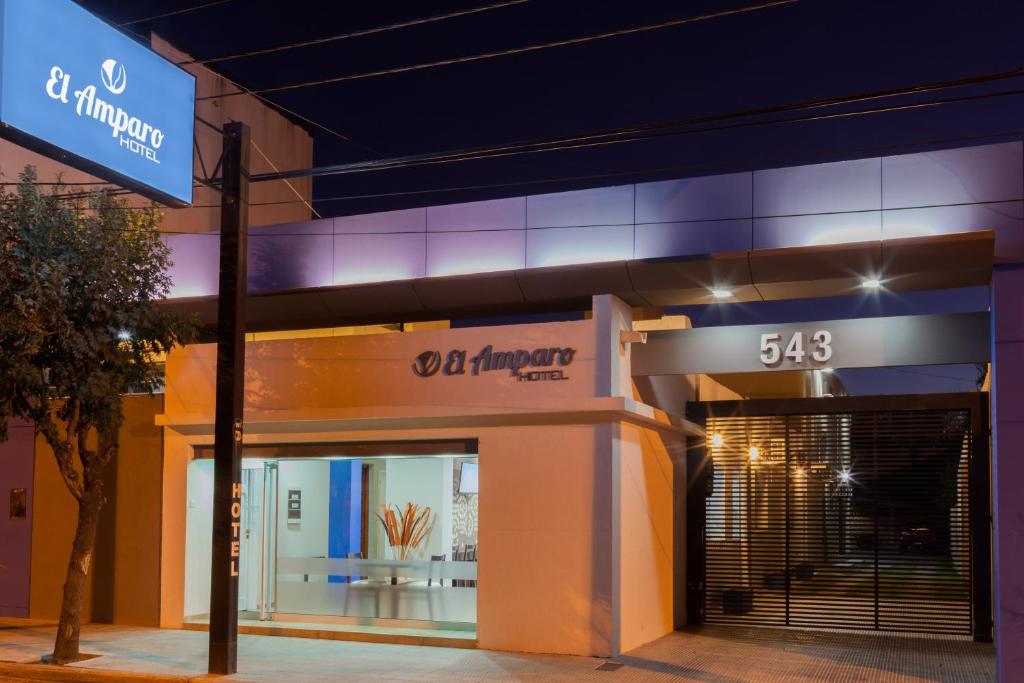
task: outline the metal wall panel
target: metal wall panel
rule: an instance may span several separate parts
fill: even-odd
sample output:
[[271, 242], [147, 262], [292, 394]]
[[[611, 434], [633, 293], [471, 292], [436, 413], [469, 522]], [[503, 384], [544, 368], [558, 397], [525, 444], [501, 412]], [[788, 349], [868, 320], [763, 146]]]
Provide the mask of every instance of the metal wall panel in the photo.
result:
[[430, 277], [521, 269], [526, 267], [526, 230], [496, 230], [484, 232], [455, 232], [427, 233], [427, 266], [426, 274]]
[[[996, 261], [1024, 260], [1024, 143], [1012, 143], [674, 180], [402, 210], [251, 229], [251, 288], [260, 291], [437, 275], [600, 262], [611, 260], [672, 258], [727, 252], [861, 242], [992, 229], [996, 234]], [[172, 298], [216, 295], [219, 246], [215, 235], [168, 235], [165, 240], [172, 250]], [[337, 239], [345, 235], [420, 235], [426, 232], [439, 235], [461, 232], [465, 237], [367, 239], [365, 243]], [[320, 236], [334, 233], [333, 248]], [[530, 232], [516, 238], [514, 230]]]
[[334, 218], [334, 233], [339, 234], [416, 232], [426, 232], [426, 208], [421, 208], [410, 209], [340, 217]]
[[169, 298], [186, 298], [215, 295], [218, 293], [219, 253], [220, 244], [219, 233], [199, 233], [183, 235], [166, 235], [162, 239], [169, 248], [171, 265], [167, 272], [172, 284]]
[[1005, 202], [908, 209], [892, 209], [884, 211], [882, 219], [883, 224], [882, 235], [885, 240], [911, 237], [991, 230], [995, 231], [995, 256], [997, 261], [1014, 261], [1024, 259], [1024, 201]]
[[527, 197], [527, 228], [536, 228], [634, 224], [634, 185], [624, 185], [620, 186], [599, 188], [531, 196]]
[[427, 207], [426, 231], [516, 230], [524, 230], [526, 226], [526, 197], [520, 197]]
[[1024, 188], [1024, 146], [1020, 141], [1014, 142], [883, 157], [883, 208], [906, 208], [982, 202], [994, 202], [1021, 199]]
[[333, 220], [326, 220], [255, 227], [249, 229], [248, 250], [248, 287], [250, 292], [275, 291], [312, 287], [330, 286], [333, 282]]
[[422, 277], [426, 275], [425, 233], [370, 234], [336, 235], [334, 249], [334, 285], [391, 281]]
[[752, 173], [731, 174], [680, 179], [636, 184], [636, 223], [650, 223], [680, 221], [703, 221], [752, 217]]
[[554, 228], [529, 230], [527, 234], [527, 268], [631, 259], [633, 255], [634, 237], [634, 229], [632, 224], [573, 228]]
[[881, 208], [881, 162], [878, 157], [857, 160], [755, 171], [753, 186], [753, 208], [755, 217], [871, 210]]
[[752, 223], [749, 219], [709, 221], [657, 223], [640, 224], [636, 225], [636, 258], [653, 258], [710, 254], [718, 252], [745, 251], [752, 247]]
[[881, 211], [862, 211], [864, 212], [760, 218], [753, 219], [753, 249], [769, 249], [873, 241], [878, 241], [882, 238]]

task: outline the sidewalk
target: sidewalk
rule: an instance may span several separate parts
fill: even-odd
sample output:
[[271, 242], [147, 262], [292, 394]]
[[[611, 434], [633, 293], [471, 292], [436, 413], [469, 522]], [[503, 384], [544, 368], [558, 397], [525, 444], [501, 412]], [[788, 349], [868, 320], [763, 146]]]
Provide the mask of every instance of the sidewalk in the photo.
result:
[[[964, 641], [885, 635], [743, 628], [707, 627], [699, 631], [671, 634], [613, 660], [566, 656], [530, 655], [474, 650], [246, 635], [239, 636], [239, 673], [222, 680], [231, 681], [307, 683], [317, 681], [603, 681], [608, 683], [650, 681], [747, 683], [844, 681], [920, 683], [931, 682], [983, 683], [994, 680], [993, 646]], [[64, 668], [24, 663], [35, 661], [52, 650], [54, 625], [16, 620], [0, 620], [0, 662], [18, 662], [22, 664], [0, 663], [0, 682], [32, 680], [93, 682], [102, 680], [179, 682], [211, 679], [206, 674], [206, 634], [201, 632], [94, 625], [83, 627], [82, 652], [100, 656]]]

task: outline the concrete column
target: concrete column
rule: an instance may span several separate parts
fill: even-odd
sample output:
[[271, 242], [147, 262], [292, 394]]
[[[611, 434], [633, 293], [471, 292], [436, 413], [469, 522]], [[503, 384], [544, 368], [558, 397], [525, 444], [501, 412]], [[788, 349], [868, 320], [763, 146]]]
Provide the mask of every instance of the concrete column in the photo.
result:
[[632, 310], [624, 301], [612, 295], [598, 295], [593, 297], [592, 309], [597, 338], [596, 343], [596, 396], [620, 396], [633, 397], [630, 357], [627, 345], [620, 342], [620, 330], [632, 330]]
[[1024, 295], [1024, 264], [995, 267], [992, 288], [992, 456], [994, 536], [994, 567], [995, 633], [998, 680], [1007, 683], [1024, 679], [1024, 498], [1021, 494], [1021, 485], [1024, 480]]

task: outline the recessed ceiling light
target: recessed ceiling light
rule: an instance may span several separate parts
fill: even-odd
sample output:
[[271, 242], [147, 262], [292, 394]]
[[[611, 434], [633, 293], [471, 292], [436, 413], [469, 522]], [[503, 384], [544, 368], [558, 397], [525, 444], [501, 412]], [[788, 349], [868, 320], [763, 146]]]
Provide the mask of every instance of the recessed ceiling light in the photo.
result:
[[820, 369], [820, 372], [827, 374], [831, 374], [834, 372], [834, 368], [829, 367], [825, 367]]
[[733, 297], [733, 292], [730, 290], [721, 288], [711, 289], [712, 296], [717, 299], [724, 299]]
[[861, 284], [862, 288], [867, 289], [877, 289], [881, 288], [882, 284], [881, 280], [873, 278], [863, 280]]

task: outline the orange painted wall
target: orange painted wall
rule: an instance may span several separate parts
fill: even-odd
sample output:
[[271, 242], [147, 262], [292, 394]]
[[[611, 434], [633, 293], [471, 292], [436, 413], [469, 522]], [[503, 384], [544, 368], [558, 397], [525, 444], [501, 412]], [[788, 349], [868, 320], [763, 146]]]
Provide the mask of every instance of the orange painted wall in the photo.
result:
[[480, 435], [480, 580], [478, 590], [478, 635], [480, 647], [500, 650], [606, 656], [614, 654], [612, 550], [613, 531], [610, 426], [579, 426], [493, 429]]
[[[620, 561], [621, 651], [627, 651], [673, 631], [673, 471], [669, 454], [659, 434], [626, 424], [621, 426], [619, 437], [620, 457]], [[681, 570], [686, 558], [679, 558]]]
[[[412, 332], [408, 333], [263, 341], [246, 344], [246, 375], [245, 406], [248, 411], [282, 411], [287, 410], [328, 411], [334, 409], [363, 407], [501, 405], [533, 405], [539, 401], [591, 397], [596, 395], [594, 326], [591, 320], [559, 323]], [[172, 351], [167, 358], [166, 412], [169, 416], [195, 414], [213, 415], [214, 405], [216, 345], [202, 344]], [[571, 364], [563, 368], [570, 381], [520, 383], [508, 370], [493, 370], [473, 377], [468, 360], [489, 344], [495, 351], [569, 346], [577, 351]], [[416, 378], [410, 366], [421, 351], [438, 350], [443, 356], [454, 349], [467, 351], [466, 375]]]
[[[162, 430], [154, 424], [154, 416], [162, 411], [162, 396], [124, 396], [125, 423], [120, 432], [120, 451], [105, 473], [107, 504], [102, 512], [96, 547], [90, 569], [90, 585], [83, 611], [85, 621], [156, 626], [159, 622], [159, 573]], [[61, 597], [77, 516], [77, 505], [59, 474], [52, 451], [41, 437], [36, 438], [31, 571], [30, 617], [55, 620], [59, 615]]]

